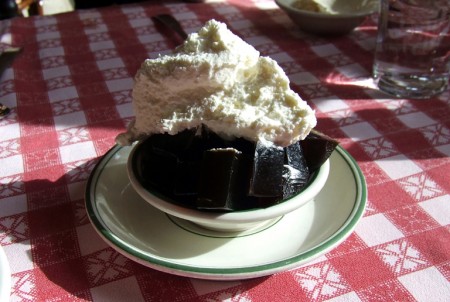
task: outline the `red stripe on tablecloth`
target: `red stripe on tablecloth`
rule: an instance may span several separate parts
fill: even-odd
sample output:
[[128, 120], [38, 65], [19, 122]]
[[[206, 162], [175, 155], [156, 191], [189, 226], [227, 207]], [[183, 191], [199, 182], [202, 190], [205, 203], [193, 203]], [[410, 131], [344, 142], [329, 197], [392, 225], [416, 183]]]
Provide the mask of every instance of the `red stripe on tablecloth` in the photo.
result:
[[[107, 142], [111, 147], [114, 143], [114, 136], [123, 129], [124, 125], [115, 107], [115, 102], [105, 82], [104, 75], [98, 66], [95, 54], [90, 47], [90, 38], [85, 32], [86, 28], [95, 28], [101, 24], [101, 20], [81, 19], [79, 14], [72, 14], [68, 16], [64, 15], [58, 17], [58, 28], [61, 35], [62, 45], [64, 45], [65, 57], [70, 72], [70, 76], [77, 91], [79, 101], [86, 119], [87, 124], [92, 126], [88, 133], [93, 141], [98, 154], [102, 154], [107, 151], [103, 144], [97, 144], [98, 141], [103, 141], [107, 138]], [[120, 54], [112, 58], [120, 58]], [[108, 32], [98, 34], [108, 35]], [[106, 41], [110, 38], [105, 37]]]
[[336, 47], [344, 54], [350, 57], [365, 69], [371, 74], [372, 70], [374, 54], [374, 50], [367, 50], [363, 48], [355, 41], [356, 37], [354, 36], [363, 36], [367, 35], [367, 38], [371, 38], [375, 39], [377, 29], [375, 24], [368, 18], [361, 26], [360, 32], [353, 32], [348, 35], [346, 35], [334, 38], [330, 38], [330, 42]]
[[222, 3], [211, 3], [211, 5], [203, 6], [202, 9], [195, 9], [198, 4], [192, 3], [190, 4], [186, 3], [186, 6], [189, 10], [195, 14], [196, 18], [190, 21], [198, 26], [202, 26], [208, 21], [212, 19], [214, 19], [221, 22], [227, 23], [226, 19], [227, 19], [226, 15], [221, 14], [216, 10], [221, 7], [226, 6], [226, 4]]
[[[277, 274], [277, 278], [264, 277], [253, 280], [246, 281], [245, 287], [249, 292], [249, 300], [255, 299], [255, 301], [269, 301], [274, 302], [297, 301], [307, 301], [312, 299], [308, 296], [308, 292], [303, 289], [295, 279], [296, 270], [293, 271], [288, 273]], [[283, 294], [276, 290], [276, 288], [284, 288]]]
[[58, 29], [61, 35], [62, 46], [64, 45], [65, 58], [70, 71], [70, 76], [77, 90], [80, 101], [84, 110], [96, 106], [102, 106], [96, 101], [103, 102], [101, 98], [94, 100], [91, 95], [107, 95], [109, 92], [104, 82], [102, 74], [98, 69], [94, 55], [90, 49], [88, 37], [84, 33], [84, 24], [78, 15], [69, 15], [71, 18], [61, 16], [58, 20]]
[[369, 186], [369, 197], [372, 204], [379, 212], [385, 212], [390, 210], [394, 210], [402, 207], [416, 204], [416, 201], [412, 199], [408, 193], [404, 191], [400, 184], [395, 181], [391, 181], [387, 176], [384, 176], [385, 180], [377, 184]]
[[[448, 259], [450, 259], [450, 240], [448, 240], [448, 228], [444, 226], [436, 228], [422, 232], [419, 232], [407, 238], [414, 246], [418, 248], [421, 253], [433, 264], [437, 266], [448, 264]], [[449, 276], [447, 270], [447, 279]]]
[[379, 257], [375, 253], [371, 248], [357, 252], [345, 254], [344, 256], [331, 258], [329, 261], [339, 272], [354, 290], [362, 289], [371, 285], [383, 282], [394, 278], [394, 274], [386, 268], [386, 267]]
[[58, 152], [58, 142], [54, 127], [53, 112], [48, 96], [45, 92], [47, 91], [47, 83], [44, 79], [42, 73], [36, 72], [30, 73], [29, 70], [41, 70], [41, 65], [39, 55], [38, 41], [36, 39], [37, 32], [32, 19], [20, 18], [12, 20], [11, 32], [13, 36], [23, 36], [25, 28], [27, 38], [23, 46], [23, 50], [20, 56], [18, 56], [14, 63], [14, 85], [16, 91], [21, 91], [24, 93], [17, 93], [17, 119], [20, 125], [21, 136], [20, 139], [20, 148], [24, 162], [24, 172], [23, 179], [26, 192], [44, 191], [46, 187], [34, 186], [32, 182], [42, 179], [48, 179], [55, 182], [64, 172]]
[[411, 101], [412, 105], [420, 111], [426, 113], [430, 117], [438, 121], [448, 129], [450, 129], [450, 108], [449, 103], [444, 101], [440, 99], [440, 95], [428, 100], [421, 100]]
[[[450, 190], [450, 159], [449, 157], [445, 157], [441, 155], [440, 160], [440, 166], [438, 162], [434, 167], [427, 170], [427, 175], [435, 182], [439, 185], [442, 190], [441, 193], [444, 194], [449, 194]], [[450, 203], [450, 198], [446, 201]]]
[[109, 12], [106, 10], [102, 10], [102, 18], [107, 26], [110, 37], [114, 44], [119, 56], [124, 62], [129, 75], [129, 76], [133, 78], [141, 64], [147, 57], [147, 53], [145, 48], [139, 40], [136, 34], [130, 34], [135, 31], [130, 25], [128, 17], [122, 10], [118, 9], [112, 10], [112, 8]]

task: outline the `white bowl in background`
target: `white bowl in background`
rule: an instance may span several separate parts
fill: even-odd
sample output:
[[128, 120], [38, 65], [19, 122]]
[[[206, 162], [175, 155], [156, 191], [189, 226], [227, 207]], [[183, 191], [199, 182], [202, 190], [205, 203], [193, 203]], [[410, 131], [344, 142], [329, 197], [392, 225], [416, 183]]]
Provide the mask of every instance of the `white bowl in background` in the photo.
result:
[[293, 22], [302, 30], [309, 33], [320, 35], [340, 35], [345, 34], [351, 31], [360, 24], [370, 15], [378, 11], [379, 4], [379, 0], [309, 0], [321, 6], [321, 12], [301, 9], [293, 6], [299, 0], [275, 0], [278, 6], [285, 11]]

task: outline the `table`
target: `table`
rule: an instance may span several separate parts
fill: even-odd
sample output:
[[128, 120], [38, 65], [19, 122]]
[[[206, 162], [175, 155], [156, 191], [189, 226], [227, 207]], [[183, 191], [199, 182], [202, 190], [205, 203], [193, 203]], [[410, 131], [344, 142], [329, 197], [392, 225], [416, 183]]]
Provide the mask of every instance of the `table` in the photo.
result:
[[[311, 36], [297, 30], [288, 17], [270, 0], [231, 0], [202, 3], [159, 2], [155, 1], [74, 12], [51, 16], [39, 16], [2, 21], [1, 49], [11, 45], [23, 47], [23, 51], [1, 77], [0, 102], [11, 108], [11, 114], [0, 121], [0, 244], [8, 259], [12, 282], [11, 301], [348, 301], [447, 301], [450, 296], [450, 91], [425, 101], [393, 98], [376, 90], [370, 80], [376, 29], [375, 18], [369, 19], [349, 35], [329, 38]], [[132, 119], [131, 94], [134, 74], [143, 60], [176, 47], [176, 42], [158, 32], [149, 17], [162, 12], [173, 14], [188, 32], [196, 31], [208, 20], [214, 18], [228, 24], [229, 28], [261, 52], [276, 59], [291, 79], [291, 87], [316, 110], [319, 130], [335, 138], [355, 159], [364, 173], [368, 189], [367, 207], [353, 234], [336, 248], [312, 261], [292, 270], [250, 280], [220, 281], [201, 280], [168, 274], [140, 265], [118, 253], [100, 238], [89, 221], [85, 210], [84, 192], [88, 177], [98, 161], [114, 144], [114, 139]]]

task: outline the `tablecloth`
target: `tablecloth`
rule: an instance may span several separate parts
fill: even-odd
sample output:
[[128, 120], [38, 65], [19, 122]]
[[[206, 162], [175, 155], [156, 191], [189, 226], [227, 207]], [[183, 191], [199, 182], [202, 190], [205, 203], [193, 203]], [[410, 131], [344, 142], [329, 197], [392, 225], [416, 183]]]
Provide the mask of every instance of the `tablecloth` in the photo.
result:
[[[348, 35], [336, 37], [318, 37], [301, 32], [272, 0], [231, 0], [194, 3], [148, 1], [135, 4], [77, 11], [58, 15], [14, 19], [0, 22], [2, 48], [10, 45], [23, 47], [22, 52], [1, 77], [0, 102], [11, 108], [11, 114], [0, 120], [0, 244], [6, 254], [11, 271], [12, 285], [10, 301], [348, 301], [448, 301], [450, 294], [450, 157], [450, 91], [428, 100], [399, 99], [379, 92], [372, 83], [371, 74], [377, 22], [374, 15]], [[335, 249], [295, 269], [260, 278], [230, 281], [212, 281], [176, 276], [145, 267], [119, 254], [99, 237], [89, 221], [85, 208], [84, 193], [87, 180], [96, 163], [115, 143], [114, 139], [133, 118], [131, 91], [135, 73], [144, 59], [169, 52], [178, 43], [157, 30], [149, 17], [159, 13], [170, 13], [178, 19], [187, 32], [197, 31], [209, 18], [225, 22], [231, 30], [256, 48], [260, 53], [276, 60], [289, 76], [292, 88], [315, 109], [318, 120], [317, 129], [336, 139], [355, 159], [364, 173], [368, 189], [367, 209], [352, 235]]]

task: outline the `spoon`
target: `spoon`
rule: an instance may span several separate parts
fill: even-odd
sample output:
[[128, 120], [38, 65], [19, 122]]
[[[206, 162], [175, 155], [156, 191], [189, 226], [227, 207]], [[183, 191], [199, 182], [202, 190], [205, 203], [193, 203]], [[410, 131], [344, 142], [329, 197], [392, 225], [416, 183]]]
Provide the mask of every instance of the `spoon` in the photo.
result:
[[183, 42], [188, 36], [188, 35], [184, 30], [180, 24], [172, 15], [168, 14], [160, 14], [158, 15], [152, 16], [151, 18], [155, 23], [156, 26], [161, 28], [162, 31], [165, 28], [169, 29], [173, 32], [177, 34], [182, 40]]

